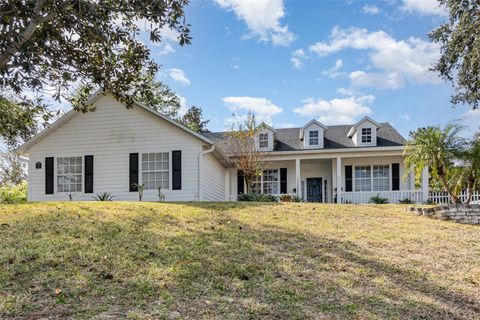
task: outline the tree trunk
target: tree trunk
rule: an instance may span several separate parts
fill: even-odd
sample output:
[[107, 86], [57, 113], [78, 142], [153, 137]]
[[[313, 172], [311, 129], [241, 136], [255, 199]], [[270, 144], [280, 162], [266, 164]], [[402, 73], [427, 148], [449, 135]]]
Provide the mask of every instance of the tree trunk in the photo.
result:
[[446, 175], [440, 175], [440, 178], [443, 185], [448, 194], [451, 196], [452, 202], [453, 204], [457, 204], [460, 203], [460, 199], [455, 195], [449, 185], [445, 176]]
[[474, 181], [472, 179], [468, 179], [467, 186], [467, 198], [465, 203], [470, 204], [472, 197]]

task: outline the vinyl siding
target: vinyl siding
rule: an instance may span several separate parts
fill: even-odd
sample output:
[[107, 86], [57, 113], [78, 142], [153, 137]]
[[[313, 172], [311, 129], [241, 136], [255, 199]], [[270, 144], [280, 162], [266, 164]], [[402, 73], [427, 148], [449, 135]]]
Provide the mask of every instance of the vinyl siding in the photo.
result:
[[[144, 152], [170, 152], [170, 167], [169, 188], [163, 190], [167, 201], [191, 201], [198, 200], [198, 157], [205, 143], [194, 136], [141, 108], [126, 109], [123, 105], [110, 96], [106, 96], [99, 99], [95, 104], [97, 108], [95, 112], [79, 114], [31, 147], [29, 151], [29, 201], [68, 200], [68, 193], [57, 193], [56, 177], [57, 173], [56, 158], [66, 156], [77, 156], [94, 155], [94, 161], [94, 194], [73, 193], [73, 200], [91, 200], [93, 195], [102, 192], [109, 192], [114, 196], [114, 200], [138, 200], [138, 192], [129, 192], [129, 153], [139, 153], [139, 163]], [[171, 150], [182, 150], [182, 190], [171, 190]], [[45, 195], [45, 157], [55, 157], [55, 193], [51, 195]], [[144, 190], [144, 201], [158, 201], [158, 190]], [[42, 162], [42, 169], [35, 169], [35, 162]], [[141, 164], [138, 178], [141, 183]], [[82, 190], [85, 182], [82, 178]]]
[[202, 201], [225, 201], [226, 179], [226, 170], [223, 166], [211, 153], [206, 153], [208, 154], [203, 155], [202, 166]]

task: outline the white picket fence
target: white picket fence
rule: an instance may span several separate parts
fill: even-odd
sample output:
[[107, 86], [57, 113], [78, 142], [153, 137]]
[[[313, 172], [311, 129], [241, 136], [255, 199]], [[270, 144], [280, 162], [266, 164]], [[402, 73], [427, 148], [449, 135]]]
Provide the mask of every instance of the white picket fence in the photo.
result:
[[[447, 192], [430, 192], [429, 195], [429, 200], [437, 204], [447, 204], [451, 203], [451, 198], [448, 194]], [[457, 196], [460, 198], [461, 202], [465, 202], [468, 196], [467, 192], [468, 191], [464, 190]], [[479, 191], [475, 191], [472, 196], [471, 201], [473, 202], [480, 201], [480, 193]]]
[[363, 204], [369, 203], [371, 198], [377, 196], [388, 199], [388, 203], [395, 204], [402, 200], [407, 199], [411, 200], [414, 203], [421, 203], [423, 200], [423, 192], [420, 190], [401, 190], [399, 191], [375, 191], [367, 192], [369, 191], [353, 192], [342, 192], [340, 195], [340, 203]]

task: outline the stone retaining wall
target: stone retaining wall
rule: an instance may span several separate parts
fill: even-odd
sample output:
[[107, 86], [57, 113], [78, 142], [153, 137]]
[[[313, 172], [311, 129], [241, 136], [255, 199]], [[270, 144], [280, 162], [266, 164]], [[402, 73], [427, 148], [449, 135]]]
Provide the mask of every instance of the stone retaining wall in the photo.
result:
[[411, 207], [409, 211], [415, 211], [419, 215], [441, 220], [451, 220], [459, 223], [470, 224], [480, 224], [480, 204], [474, 204], [470, 205], [464, 204], [459, 205], [455, 205], [441, 206], [426, 208], [416, 207]]

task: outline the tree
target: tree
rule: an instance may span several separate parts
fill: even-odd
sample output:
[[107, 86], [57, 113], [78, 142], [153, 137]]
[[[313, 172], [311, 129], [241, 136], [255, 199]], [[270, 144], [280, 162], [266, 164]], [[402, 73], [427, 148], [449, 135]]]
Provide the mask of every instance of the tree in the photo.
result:
[[173, 118], [177, 116], [179, 111], [181, 107], [180, 100], [177, 94], [170, 89], [167, 85], [159, 81], [155, 80], [155, 77], [148, 76], [146, 80], [146, 85], [148, 88], [143, 95], [139, 94], [135, 97], [137, 100], [163, 114]]
[[[68, 88], [85, 87], [74, 102], [75, 110], [85, 112], [91, 110], [85, 103], [90, 95], [98, 88], [111, 92], [116, 99], [131, 107], [136, 98], [148, 96], [151, 88], [148, 84], [148, 79], [154, 76], [160, 66], [150, 58], [150, 51], [140, 40], [140, 24], [149, 30], [150, 41], [157, 43], [162, 41], [162, 29], [168, 28], [177, 33], [179, 45], [190, 44], [190, 27], [184, 20], [184, 8], [188, 0], [58, 0], [37, 0], [33, 1], [5, 0], [0, 3], [0, 96], [5, 99], [7, 93], [18, 98], [24, 93], [38, 95], [47, 94], [59, 101], [63, 98], [68, 99], [73, 95]], [[50, 115], [47, 109], [36, 109], [44, 118]], [[5, 109], [10, 108], [12, 104], [1, 104], [2, 113], [9, 113]], [[0, 128], [9, 123], [3, 117], [0, 120]], [[30, 115], [29, 121], [35, 117], [32, 113], [23, 112], [24, 116]]]
[[262, 174], [264, 169], [268, 167], [269, 165], [265, 158], [265, 153], [257, 150], [255, 142], [256, 136], [258, 132], [258, 128], [256, 124], [255, 116], [251, 113], [249, 113], [245, 121], [240, 121], [232, 126], [228, 132], [226, 132], [224, 136], [231, 152], [230, 156], [234, 157], [234, 164], [236, 168], [242, 172], [246, 185], [247, 193], [251, 192], [252, 187], [256, 177]]
[[457, 176], [457, 185], [460, 190], [466, 187], [467, 191], [467, 196], [466, 203], [470, 203], [474, 191], [480, 188], [480, 140], [474, 139], [469, 142], [465, 148], [459, 152], [459, 159], [461, 163]]
[[180, 122], [192, 130], [196, 132], [208, 132], [207, 125], [209, 121], [210, 120], [204, 120], [202, 115], [203, 111], [200, 107], [193, 106], [188, 109], [188, 110], [184, 116], [180, 119]]
[[11, 184], [18, 185], [22, 183], [22, 182], [26, 180], [26, 168], [25, 163], [20, 160], [17, 155], [13, 153], [5, 152], [0, 152], [0, 186], [7, 184]]
[[434, 178], [439, 179], [444, 188], [451, 197], [453, 203], [460, 203], [459, 199], [455, 193], [454, 188], [448, 178], [454, 167], [454, 163], [460, 149], [461, 151], [466, 141], [458, 136], [463, 127], [451, 123], [443, 128], [437, 127], [431, 127], [421, 128], [414, 132], [410, 132], [410, 140], [407, 142], [404, 153], [405, 159], [405, 177], [411, 172], [413, 167], [416, 180], [419, 181], [422, 175], [422, 171], [425, 166], [428, 166]]
[[441, 45], [441, 55], [437, 63], [433, 66], [432, 70], [439, 72], [442, 78], [452, 83], [454, 87], [455, 91], [451, 98], [451, 102], [455, 105], [460, 103], [471, 105], [473, 109], [478, 109], [480, 101], [480, 21], [479, 17], [480, 7], [480, 2], [477, 0], [438, 0], [441, 6], [445, 7], [449, 14], [449, 20], [429, 33], [430, 40]]

